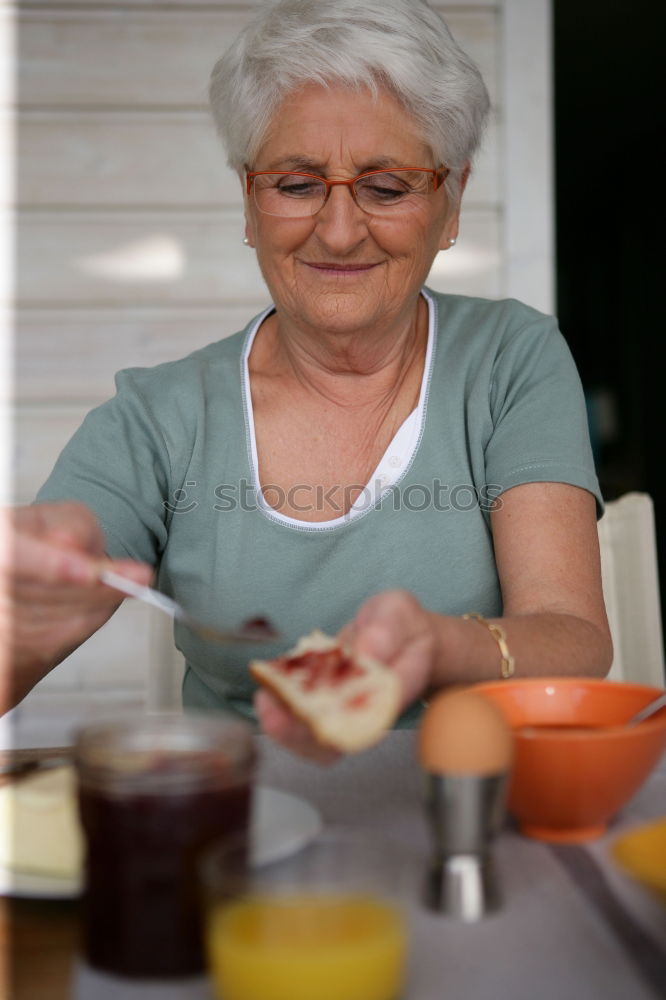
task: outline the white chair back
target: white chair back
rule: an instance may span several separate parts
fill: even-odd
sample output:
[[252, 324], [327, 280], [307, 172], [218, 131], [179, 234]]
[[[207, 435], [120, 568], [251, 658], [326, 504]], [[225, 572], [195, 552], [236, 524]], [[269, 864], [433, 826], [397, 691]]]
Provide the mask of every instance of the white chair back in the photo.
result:
[[653, 504], [650, 495], [632, 492], [606, 504], [605, 513], [598, 523], [603, 590], [614, 647], [614, 660], [608, 677], [612, 680], [642, 683], [660, 687], [665, 686], [664, 659]]

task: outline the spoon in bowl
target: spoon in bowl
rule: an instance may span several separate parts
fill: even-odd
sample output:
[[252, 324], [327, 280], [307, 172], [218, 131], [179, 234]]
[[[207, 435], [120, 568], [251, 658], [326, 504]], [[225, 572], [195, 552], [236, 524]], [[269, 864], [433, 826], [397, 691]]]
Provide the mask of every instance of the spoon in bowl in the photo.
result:
[[631, 726], [635, 725], [650, 717], [662, 708], [666, 706], [666, 692], [663, 692], [661, 695], [651, 701], [638, 712], [629, 719], [626, 725]]
[[559, 732], [568, 734], [597, 732], [606, 729], [615, 728], [619, 726], [632, 727], [643, 722], [666, 706], [666, 692], [664, 692], [641, 709], [625, 722], [611, 724], [589, 725], [546, 723], [542, 724], [521, 726], [517, 727], [517, 732], [526, 736]]
[[152, 588], [138, 584], [108, 569], [102, 569], [99, 574], [100, 581], [121, 592], [151, 605], [166, 614], [174, 620], [180, 622], [204, 639], [211, 641], [228, 643], [233, 642], [244, 642], [257, 643], [274, 641], [281, 635], [267, 618], [259, 617], [248, 620], [236, 628], [220, 629], [204, 624], [196, 619], [178, 603], [166, 595]]

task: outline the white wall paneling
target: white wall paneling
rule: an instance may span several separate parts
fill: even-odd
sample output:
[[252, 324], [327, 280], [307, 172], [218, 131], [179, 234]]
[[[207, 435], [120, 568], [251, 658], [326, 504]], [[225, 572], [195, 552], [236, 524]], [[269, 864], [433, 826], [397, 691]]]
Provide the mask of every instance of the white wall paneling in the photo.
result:
[[238, 176], [226, 166], [223, 152], [208, 112], [200, 108], [182, 111], [128, 109], [121, 111], [41, 110], [24, 112], [19, 123], [18, 144], [21, 166], [18, 195], [20, 204], [33, 207], [134, 207], [223, 206], [238, 208], [241, 200], [241, 186]]
[[[30, 500], [85, 411], [113, 393], [113, 373], [120, 368], [170, 360], [239, 329], [269, 300], [252, 252], [242, 246], [243, 226], [239, 182], [225, 164], [206, 106], [207, 77], [214, 62], [262, 0], [75, 0], [31, 0], [18, 6], [17, 201], [18, 205], [16, 359], [16, 499]], [[461, 0], [437, 4], [459, 42], [479, 64], [492, 97], [491, 122], [466, 195], [458, 246], [437, 258], [429, 282], [437, 289], [496, 297], [512, 293], [544, 309], [552, 304], [549, 42], [549, 0]], [[148, 628], [140, 610], [127, 604], [113, 621], [46, 680], [25, 703], [23, 714], [79, 696], [83, 706], [93, 690], [117, 704], [140, 697], [150, 674]]]
[[167, 306], [118, 308], [23, 308], [17, 323], [15, 359], [16, 368], [15, 397], [19, 403], [35, 403], [52, 408], [62, 404], [63, 400], [89, 405], [109, 397], [114, 391], [114, 373], [123, 367], [149, 366], [176, 359], [191, 351], [243, 329], [252, 315], [260, 310], [259, 306], [224, 304], [216, 308]]
[[504, 125], [503, 175], [505, 294], [526, 301], [547, 313], [555, 309], [554, 272], [554, 230], [552, 57], [551, 52], [551, 10], [549, 0], [505, 0], [502, 4], [502, 82]]
[[23, 107], [59, 107], [113, 109], [118, 107], [177, 108], [205, 108], [209, 70], [247, 20], [249, 12], [242, 3], [231, 9], [212, 10], [203, 6], [195, 10], [154, 8], [73, 8], [54, 4], [21, 10], [19, 23], [20, 39], [19, 93]]
[[20, 503], [32, 502], [37, 490], [49, 474], [60, 452], [90, 409], [88, 405], [75, 405], [62, 403], [58, 405], [50, 404], [42, 406], [21, 406], [16, 408], [14, 422], [14, 480], [15, 500]]
[[42, 681], [39, 686], [41, 692], [58, 692], [97, 691], [103, 695], [109, 691], [120, 691], [133, 692], [139, 699], [145, 687], [148, 670], [149, 631], [151, 612], [147, 606], [136, 601], [125, 600], [119, 609], [104, 626]]
[[268, 296], [252, 251], [242, 246], [244, 227], [241, 211], [101, 212], [23, 212], [19, 218], [17, 295], [20, 305], [52, 304], [126, 306], [137, 304], [181, 303], [262, 302]]

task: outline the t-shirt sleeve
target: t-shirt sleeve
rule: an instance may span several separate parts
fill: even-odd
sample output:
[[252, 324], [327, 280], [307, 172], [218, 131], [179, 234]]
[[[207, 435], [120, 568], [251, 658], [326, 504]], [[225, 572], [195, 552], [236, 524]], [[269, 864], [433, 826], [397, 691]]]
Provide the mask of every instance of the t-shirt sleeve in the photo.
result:
[[112, 399], [90, 412], [59, 457], [50, 476], [37, 494], [37, 502], [76, 500], [88, 506], [96, 516], [105, 534], [107, 554], [114, 558], [133, 558], [155, 566], [167, 541], [165, 500], [169, 497], [170, 467], [168, 451], [158, 423], [135, 383], [130, 371], [116, 375], [117, 395]]
[[486, 480], [503, 491], [517, 485], [530, 482], [562, 482], [586, 489], [595, 496], [599, 516], [603, 511], [603, 502], [595, 469], [589, 434], [584, 396], [578, 372], [568, 347], [554, 320], [542, 316], [539, 321], [524, 326], [500, 350], [495, 362], [491, 386], [491, 406], [493, 430], [486, 447]]

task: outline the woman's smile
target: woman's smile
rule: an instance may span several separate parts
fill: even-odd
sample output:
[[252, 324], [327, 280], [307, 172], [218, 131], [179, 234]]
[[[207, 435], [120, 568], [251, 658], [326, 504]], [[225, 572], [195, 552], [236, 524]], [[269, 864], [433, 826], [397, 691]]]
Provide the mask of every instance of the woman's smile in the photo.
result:
[[380, 265], [379, 263], [355, 264], [346, 264], [330, 262], [317, 262], [301, 261], [304, 265], [317, 272], [318, 275], [323, 276], [350, 278], [362, 276]]

